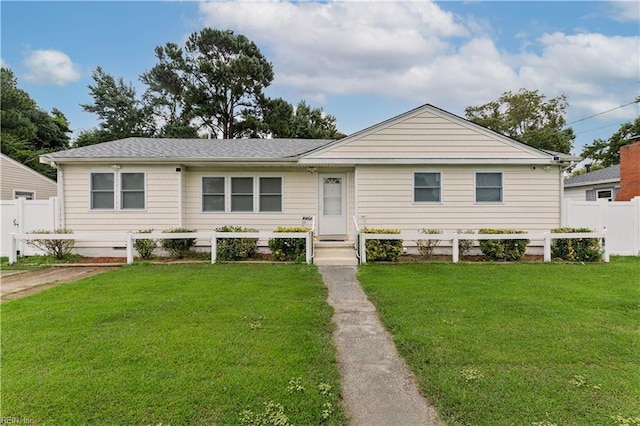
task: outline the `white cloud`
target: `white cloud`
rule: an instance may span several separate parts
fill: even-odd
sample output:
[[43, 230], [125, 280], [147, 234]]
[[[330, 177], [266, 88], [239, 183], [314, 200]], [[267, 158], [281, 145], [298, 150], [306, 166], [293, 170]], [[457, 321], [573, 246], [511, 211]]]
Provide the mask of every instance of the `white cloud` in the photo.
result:
[[3, 68], [10, 68], [10, 66], [6, 61], [5, 63], [4, 59], [0, 58], [0, 67]]
[[632, 21], [640, 21], [640, 4], [636, 1], [630, 0], [625, 1], [615, 1], [611, 2], [613, 10], [613, 18], [621, 22]]
[[62, 52], [57, 50], [33, 50], [28, 53], [24, 61], [26, 69], [26, 73], [24, 77], [26, 81], [37, 84], [52, 84], [62, 86], [68, 83], [81, 79], [81, 74], [78, 70], [77, 65], [72, 62], [69, 56]]
[[493, 31], [485, 20], [471, 16], [460, 19], [431, 2], [258, 2], [213, 2], [200, 4], [204, 25], [220, 28], [230, 28], [256, 42], [274, 66], [275, 76], [274, 85], [287, 87], [308, 98], [322, 101], [331, 95], [372, 94], [411, 100], [419, 104], [428, 102], [461, 113], [465, 106], [481, 104], [497, 98], [504, 90], [537, 89], [549, 97], [567, 94], [575, 118], [595, 113], [604, 106], [629, 102], [629, 90], [635, 90], [640, 69], [638, 53], [639, 37], [617, 37], [591, 33], [573, 34], [556, 33], [542, 35], [537, 39], [528, 37], [525, 53], [502, 51], [491, 38]]

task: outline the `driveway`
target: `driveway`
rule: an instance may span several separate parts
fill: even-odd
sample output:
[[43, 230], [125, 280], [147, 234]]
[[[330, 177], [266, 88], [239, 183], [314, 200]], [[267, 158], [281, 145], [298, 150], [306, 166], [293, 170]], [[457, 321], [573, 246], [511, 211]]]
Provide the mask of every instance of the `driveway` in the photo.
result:
[[2, 302], [27, 296], [60, 284], [76, 281], [83, 278], [103, 273], [116, 268], [112, 266], [86, 266], [82, 267], [67, 266], [63, 267], [51, 267], [44, 269], [28, 271], [10, 270], [4, 270], [0, 271], [1, 280], [0, 289], [0, 301]]

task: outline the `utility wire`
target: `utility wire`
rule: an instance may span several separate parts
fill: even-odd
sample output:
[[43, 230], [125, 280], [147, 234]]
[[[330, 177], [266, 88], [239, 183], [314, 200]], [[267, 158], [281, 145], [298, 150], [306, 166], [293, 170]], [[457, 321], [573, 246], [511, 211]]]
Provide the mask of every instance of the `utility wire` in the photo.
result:
[[619, 106], [606, 111], [601, 112], [587, 117], [576, 120], [566, 124], [565, 127], [575, 123], [582, 122], [600, 115], [602, 115], [616, 110], [633, 104], [638, 103], [638, 102], [639, 101], [635, 100], [633, 101]]

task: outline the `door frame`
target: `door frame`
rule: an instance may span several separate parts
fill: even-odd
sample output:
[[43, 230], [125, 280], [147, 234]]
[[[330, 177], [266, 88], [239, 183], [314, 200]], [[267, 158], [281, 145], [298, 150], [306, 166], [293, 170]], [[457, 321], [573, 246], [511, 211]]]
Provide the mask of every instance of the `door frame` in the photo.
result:
[[[348, 237], [348, 197], [347, 172], [342, 172], [330, 173], [326, 172], [322, 172], [318, 174], [318, 237], [332, 237], [332, 236], [344, 238]], [[329, 177], [341, 178], [341, 190], [342, 204], [341, 206], [342, 214], [339, 220], [336, 216], [336, 223], [339, 223], [341, 228], [336, 232], [331, 232], [323, 231], [323, 222], [326, 223], [326, 219], [323, 214], [324, 204], [324, 179]]]

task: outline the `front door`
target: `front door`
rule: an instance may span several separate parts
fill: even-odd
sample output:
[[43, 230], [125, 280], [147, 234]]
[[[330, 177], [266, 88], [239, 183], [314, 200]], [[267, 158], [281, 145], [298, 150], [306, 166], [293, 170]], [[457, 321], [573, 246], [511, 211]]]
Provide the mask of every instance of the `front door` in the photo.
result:
[[319, 174], [319, 209], [318, 232], [320, 237], [337, 236], [345, 236], [347, 232], [346, 174]]

